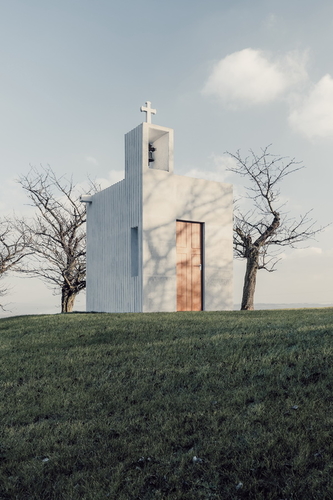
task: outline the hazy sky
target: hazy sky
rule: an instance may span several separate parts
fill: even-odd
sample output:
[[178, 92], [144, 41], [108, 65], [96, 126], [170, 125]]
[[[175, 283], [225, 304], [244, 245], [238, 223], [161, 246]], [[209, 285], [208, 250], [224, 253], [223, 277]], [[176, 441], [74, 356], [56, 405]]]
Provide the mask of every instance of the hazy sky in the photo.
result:
[[[155, 0], [11, 0], [0, 2], [0, 136], [0, 215], [25, 212], [25, 198], [14, 179], [29, 171], [29, 165], [50, 165], [57, 174], [73, 175], [76, 182], [83, 182], [88, 176], [104, 180], [104, 186], [121, 178], [124, 164], [124, 134], [142, 122], [145, 115], [138, 110], [148, 99], [158, 111], [152, 122], [175, 129], [175, 172], [224, 180], [237, 184], [242, 181], [225, 173], [227, 158], [223, 152], [240, 150], [245, 156], [251, 147], [255, 152], [272, 143], [271, 153], [294, 157], [305, 164], [305, 169], [287, 178], [281, 190], [291, 214], [296, 216], [311, 209], [313, 218], [323, 225], [333, 221], [331, 188], [332, 183], [333, 93], [333, 5], [331, 1], [242, 0], [170, 0], [166, 2]], [[276, 273], [259, 272], [256, 303], [308, 303], [331, 304], [333, 300], [333, 225], [308, 244], [308, 248], [284, 253]], [[59, 311], [59, 301], [45, 285], [36, 280], [7, 278], [6, 285], [13, 287], [6, 299], [12, 314]], [[240, 302], [244, 263], [235, 262], [234, 303]], [[83, 296], [77, 303], [76, 310], [85, 307]]]

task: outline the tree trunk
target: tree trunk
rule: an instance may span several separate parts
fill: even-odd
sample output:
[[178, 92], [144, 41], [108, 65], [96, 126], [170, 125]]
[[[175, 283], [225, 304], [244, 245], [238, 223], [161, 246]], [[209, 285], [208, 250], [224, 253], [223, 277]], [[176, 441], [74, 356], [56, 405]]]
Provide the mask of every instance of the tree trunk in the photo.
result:
[[76, 296], [76, 293], [75, 293], [66, 287], [62, 287], [61, 307], [61, 312], [64, 313], [68, 313], [73, 311], [74, 304]]
[[259, 257], [259, 253], [258, 249], [254, 248], [249, 250], [247, 258], [247, 264], [245, 276], [244, 280], [242, 301], [241, 310], [254, 310], [254, 296], [256, 284], [256, 278], [258, 269]]

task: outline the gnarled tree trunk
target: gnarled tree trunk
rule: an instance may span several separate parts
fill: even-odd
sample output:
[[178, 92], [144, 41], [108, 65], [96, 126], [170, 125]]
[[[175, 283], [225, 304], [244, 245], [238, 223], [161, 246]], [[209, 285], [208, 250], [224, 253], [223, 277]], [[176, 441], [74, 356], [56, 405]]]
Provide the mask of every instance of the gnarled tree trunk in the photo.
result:
[[272, 222], [260, 236], [253, 242], [250, 234], [244, 234], [240, 228], [236, 227], [235, 232], [242, 242], [243, 253], [243, 257], [247, 259], [246, 271], [244, 280], [241, 310], [254, 310], [254, 296], [256, 285], [257, 270], [261, 268], [265, 268], [264, 262], [260, 267], [260, 258], [262, 255], [262, 248], [265, 246], [268, 239], [275, 234], [280, 224], [280, 216], [278, 212], [272, 212], [274, 218]]
[[64, 313], [68, 313], [73, 311], [74, 304], [75, 300], [77, 294], [66, 286], [62, 288], [61, 299], [61, 312]]
[[257, 272], [259, 267], [259, 250], [256, 248], [252, 248], [248, 253], [246, 271], [244, 280], [242, 301], [241, 310], [254, 310], [254, 295], [255, 291], [256, 283]]

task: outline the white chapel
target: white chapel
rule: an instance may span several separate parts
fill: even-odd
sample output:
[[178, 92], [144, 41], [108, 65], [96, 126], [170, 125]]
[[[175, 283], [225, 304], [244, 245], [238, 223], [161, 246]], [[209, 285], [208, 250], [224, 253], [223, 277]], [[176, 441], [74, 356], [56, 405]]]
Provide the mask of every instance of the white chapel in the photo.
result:
[[174, 138], [172, 129], [152, 124], [151, 115], [156, 113], [149, 101], [141, 109], [146, 115], [146, 121], [125, 135], [125, 179], [91, 196], [83, 196], [81, 201], [87, 203], [87, 311], [114, 312], [198, 311], [202, 310], [213, 311], [233, 309], [233, 245], [232, 240], [233, 192], [230, 184], [175, 175], [173, 154]]

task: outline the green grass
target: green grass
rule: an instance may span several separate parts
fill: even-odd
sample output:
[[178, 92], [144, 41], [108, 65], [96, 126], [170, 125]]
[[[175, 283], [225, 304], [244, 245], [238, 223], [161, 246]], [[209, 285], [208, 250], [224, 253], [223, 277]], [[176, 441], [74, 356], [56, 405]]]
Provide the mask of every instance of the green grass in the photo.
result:
[[1, 378], [0, 429], [0, 499], [94, 500], [105, 499], [127, 500], [174, 499], [281, 499], [333, 499], [333, 309], [300, 310], [210, 313], [126, 314], [81, 314], [17, 317], [0, 320]]

